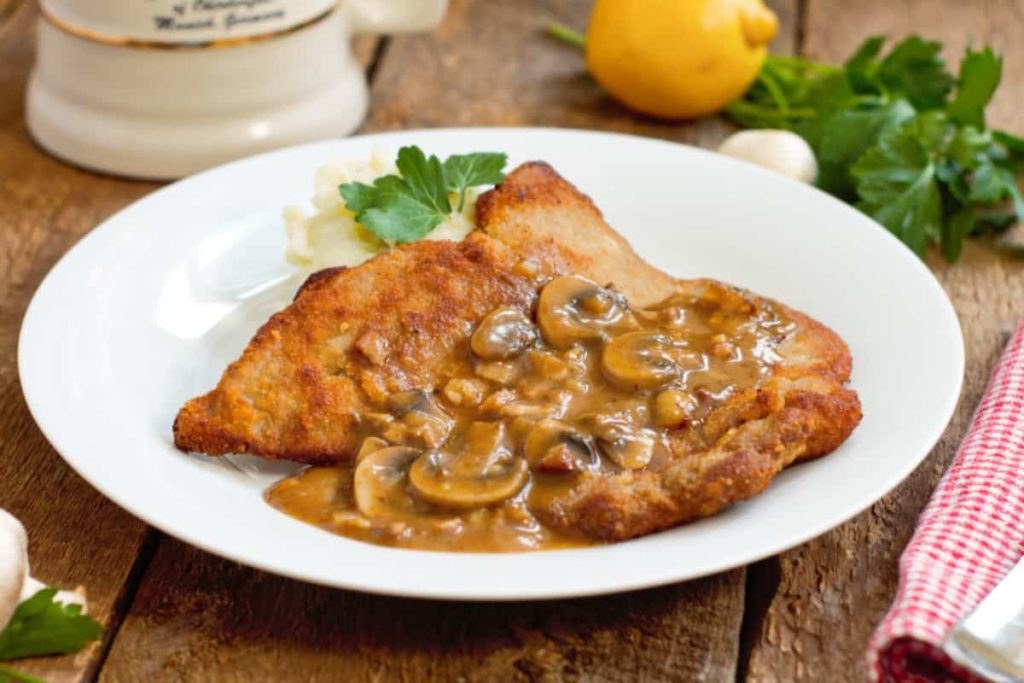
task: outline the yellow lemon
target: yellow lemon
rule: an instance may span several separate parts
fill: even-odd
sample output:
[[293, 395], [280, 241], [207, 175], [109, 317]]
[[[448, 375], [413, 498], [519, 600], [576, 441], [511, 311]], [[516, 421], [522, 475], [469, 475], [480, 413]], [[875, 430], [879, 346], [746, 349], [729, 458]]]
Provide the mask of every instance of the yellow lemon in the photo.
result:
[[744, 93], [754, 80], [767, 54], [767, 46], [777, 32], [777, 16], [759, 0], [596, 0], [586, 37], [586, 60], [588, 69], [601, 86], [622, 103], [640, 112], [663, 118], [688, 118], [702, 116], [719, 110]]

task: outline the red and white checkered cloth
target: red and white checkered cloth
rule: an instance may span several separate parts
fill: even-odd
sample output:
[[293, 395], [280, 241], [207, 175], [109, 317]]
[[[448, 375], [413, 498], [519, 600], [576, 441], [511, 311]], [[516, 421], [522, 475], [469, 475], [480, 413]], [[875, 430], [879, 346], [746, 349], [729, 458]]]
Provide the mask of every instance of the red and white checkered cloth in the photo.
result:
[[977, 681], [982, 680], [957, 665], [940, 649], [945, 637], [955, 623], [981, 601], [1024, 555], [1024, 322], [1015, 333], [998, 364], [957, 455], [919, 519], [918, 526], [900, 561], [900, 584], [894, 603], [872, 638], [868, 654], [871, 679], [888, 682]]

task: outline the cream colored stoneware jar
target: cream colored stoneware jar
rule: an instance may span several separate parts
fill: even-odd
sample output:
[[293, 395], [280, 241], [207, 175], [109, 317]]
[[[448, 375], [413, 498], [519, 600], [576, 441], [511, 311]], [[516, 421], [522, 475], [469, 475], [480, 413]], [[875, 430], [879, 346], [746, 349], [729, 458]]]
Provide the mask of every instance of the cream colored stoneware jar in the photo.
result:
[[37, 62], [29, 84], [27, 111], [29, 130], [40, 144], [55, 155], [81, 166], [122, 175], [159, 179], [180, 177], [245, 155], [288, 144], [349, 134], [362, 122], [369, 104], [365, 77], [350, 48], [350, 36], [429, 30], [442, 20], [448, 0], [310, 0], [41, 0]]

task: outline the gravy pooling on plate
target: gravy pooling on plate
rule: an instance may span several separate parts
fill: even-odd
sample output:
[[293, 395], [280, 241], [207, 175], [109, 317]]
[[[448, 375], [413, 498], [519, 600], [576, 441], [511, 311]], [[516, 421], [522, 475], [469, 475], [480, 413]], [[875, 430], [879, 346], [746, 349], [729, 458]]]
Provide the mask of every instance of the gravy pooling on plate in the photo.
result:
[[584, 478], [666, 466], [672, 457], [667, 431], [691, 428], [734, 393], [758, 385], [778, 359], [774, 350], [793, 325], [771, 302], [755, 301], [723, 285], [700, 297], [680, 293], [648, 308], [632, 309], [623, 295], [580, 277], [564, 276], [549, 281], [541, 291], [533, 318], [514, 308], [497, 308], [478, 324], [466, 342], [464, 370], [437, 391], [415, 390], [394, 394], [380, 410], [359, 416], [364, 441], [354, 464], [310, 468], [277, 484], [266, 493], [269, 504], [294, 517], [343, 536], [383, 545], [449, 551], [518, 551], [588, 545], [593, 539], [546, 526], [545, 512]]

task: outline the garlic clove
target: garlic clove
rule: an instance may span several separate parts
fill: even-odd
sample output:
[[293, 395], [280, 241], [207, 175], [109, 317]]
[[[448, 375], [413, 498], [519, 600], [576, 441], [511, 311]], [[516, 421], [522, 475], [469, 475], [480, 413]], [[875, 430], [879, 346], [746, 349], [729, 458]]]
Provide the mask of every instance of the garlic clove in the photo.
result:
[[42, 590], [48, 587], [46, 585], [29, 575], [27, 575], [23, 583], [20, 595], [19, 602], [23, 602], [31, 597], [41, 590]]
[[25, 580], [28, 574], [27, 539], [24, 527], [17, 519], [0, 508], [0, 629], [6, 626], [20, 601]]
[[[28, 539], [23, 525], [13, 515], [0, 508], [0, 631], [6, 626], [18, 605], [48, 586], [30, 576], [28, 557]], [[83, 586], [71, 591], [58, 591], [53, 600], [68, 605], [77, 604], [82, 606], [83, 614], [87, 609], [87, 602]]]
[[731, 157], [747, 161], [805, 183], [812, 184], [816, 181], [818, 173], [818, 165], [813, 152], [807, 142], [800, 136], [785, 130], [765, 129], [761, 130], [744, 130], [730, 136], [718, 147], [718, 152]]

